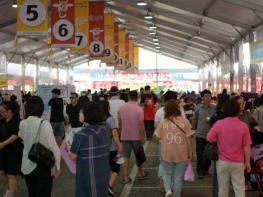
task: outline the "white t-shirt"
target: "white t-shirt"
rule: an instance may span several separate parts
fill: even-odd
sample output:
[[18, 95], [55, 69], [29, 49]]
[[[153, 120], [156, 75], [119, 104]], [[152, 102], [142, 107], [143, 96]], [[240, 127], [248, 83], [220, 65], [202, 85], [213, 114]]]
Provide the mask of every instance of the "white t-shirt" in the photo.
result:
[[116, 121], [117, 128], [118, 126], [118, 118], [117, 114], [119, 110], [125, 103], [123, 100], [119, 99], [119, 97], [118, 96], [114, 96], [109, 100], [110, 108], [110, 113]]

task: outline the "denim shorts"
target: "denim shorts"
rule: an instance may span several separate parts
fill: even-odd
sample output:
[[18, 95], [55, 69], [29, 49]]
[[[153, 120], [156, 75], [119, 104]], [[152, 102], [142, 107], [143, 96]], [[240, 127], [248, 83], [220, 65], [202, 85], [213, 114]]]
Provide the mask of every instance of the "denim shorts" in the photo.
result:
[[51, 122], [51, 125], [53, 129], [54, 135], [56, 137], [62, 137], [62, 139], [65, 135], [65, 131], [64, 122]]

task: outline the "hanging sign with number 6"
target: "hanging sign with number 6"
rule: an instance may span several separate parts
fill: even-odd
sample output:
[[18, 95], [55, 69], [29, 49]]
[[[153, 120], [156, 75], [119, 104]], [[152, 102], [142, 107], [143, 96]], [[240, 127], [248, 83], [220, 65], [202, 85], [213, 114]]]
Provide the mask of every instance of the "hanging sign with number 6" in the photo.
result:
[[75, 19], [74, 0], [51, 0], [51, 46], [54, 47], [74, 47], [75, 45]]
[[48, 1], [44, 0], [17, 0], [18, 9], [17, 10], [17, 35], [20, 36], [47, 36], [48, 34]]
[[104, 2], [90, 2], [89, 7], [89, 43], [90, 57], [95, 58], [103, 58], [104, 56], [105, 43], [104, 42]]

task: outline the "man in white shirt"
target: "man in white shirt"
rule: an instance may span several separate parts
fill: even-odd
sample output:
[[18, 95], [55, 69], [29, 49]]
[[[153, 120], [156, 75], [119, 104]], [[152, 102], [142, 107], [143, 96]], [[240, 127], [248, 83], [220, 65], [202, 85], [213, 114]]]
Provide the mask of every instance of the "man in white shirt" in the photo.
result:
[[118, 87], [114, 86], [112, 86], [110, 90], [111, 99], [109, 100], [110, 108], [110, 113], [116, 121], [116, 125], [118, 125], [118, 120], [117, 113], [121, 107], [125, 104], [125, 102], [119, 98], [119, 92]]

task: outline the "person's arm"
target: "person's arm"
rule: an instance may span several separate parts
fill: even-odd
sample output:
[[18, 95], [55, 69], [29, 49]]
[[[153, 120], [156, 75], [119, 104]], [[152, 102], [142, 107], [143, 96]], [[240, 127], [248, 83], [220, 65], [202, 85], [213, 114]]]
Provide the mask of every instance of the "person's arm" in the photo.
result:
[[70, 158], [75, 161], [77, 159], [79, 150], [80, 148], [80, 142], [81, 138], [80, 135], [76, 134], [75, 133], [74, 138], [72, 144], [69, 148], [68, 146], [69, 151], [68, 153]]
[[197, 125], [198, 115], [198, 109], [195, 109], [193, 117], [191, 121], [191, 124], [193, 129], [197, 129]]
[[56, 168], [55, 178], [57, 178], [59, 176], [60, 172], [61, 157], [60, 150], [56, 142], [51, 125], [50, 124], [48, 121], [45, 121], [42, 123], [44, 128], [43, 131], [44, 132], [45, 132], [46, 137], [48, 146], [53, 153], [55, 160], [55, 170]]
[[117, 114], [118, 122], [118, 128], [121, 134], [122, 128], [122, 121], [120, 113], [120, 109]]
[[122, 144], [121, 144], [118, 131], [116, 128], [113, 128], [112, 131], [112, 136], [114, 141], [117, 146], [118, 153], [121, 154], [122, 154], [123, 150]]
[[211, 128], [207, 134], [206, 139], [208, 142], [213, 143], [211, 142], [216, 142], [217, 135], [218, 129], [218, 127], [221, 127], [217, 125], [219, 124], [217, 123], [219, 122], [215, 123], [213, 127]]
[[244, 149], [245, 161], [245, 169], [248, 174], [251, 170], [250, 160], [251, 156], [251, 149], [250, 145], [246, 145], [245, 147], [244, 145]]
[[18, 136], [13, 134], [13, 136], [12, 134], [9, 138], [4, 141], [0, 143], [0, 150], [4, 148], [6, 146], [14, 142], [18, 139]]
[[158, 126], [156, 128], [154, 133], [154, 137], [158, 140], [160, 140], [161, 136], [160, 138], [161, 133], [161, 129], [163, 124], [162, 122], [159, 122]]

